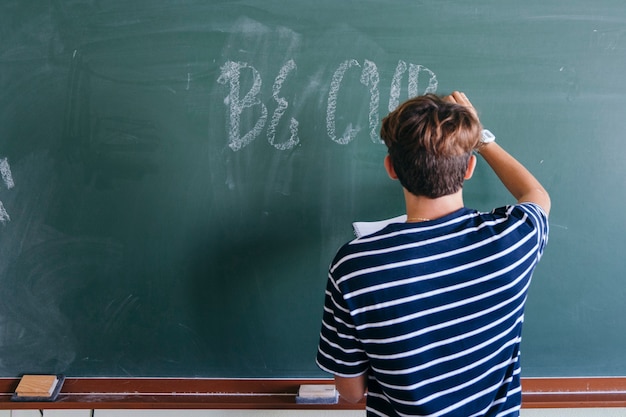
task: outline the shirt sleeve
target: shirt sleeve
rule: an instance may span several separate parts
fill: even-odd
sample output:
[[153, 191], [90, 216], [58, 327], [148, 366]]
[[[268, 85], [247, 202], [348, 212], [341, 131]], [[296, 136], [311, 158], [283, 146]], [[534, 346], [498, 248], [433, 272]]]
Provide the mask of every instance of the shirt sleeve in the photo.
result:
[[326, 372], [345, 377], [354, 377], [365, 373], [369, 367], [369, 362], [361, 343], [358, 338], [355, 325], [341, 293], [337, 287], [333, 278], [329, 275], [325, 296], [324, 309], [317, 356], [316, 362], [319, 367]]
[[538, 257], [542, 256], [544, 249], [547, 244], [549, 232], [549, 228], [548, 217], [544, 210], [538, 204], [526, 202], [515, 206], [526, 216], [528, 221], [532, 224], [537, 231]]

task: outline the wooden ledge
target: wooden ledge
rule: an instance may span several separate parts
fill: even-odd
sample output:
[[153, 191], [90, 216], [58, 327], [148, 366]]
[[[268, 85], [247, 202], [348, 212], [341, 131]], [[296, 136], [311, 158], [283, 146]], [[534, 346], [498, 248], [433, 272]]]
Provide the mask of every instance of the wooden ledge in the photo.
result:
[[[295, 399], [298, 388], [303, 384], [327, 384], [333, 381], [326, 379], [253, 379], [151, 378], [67, 378], [57, 400], [53, 402], [13, 402], [10, 398], [19, 382], [18, 378], [0, 378], [0, 409], [303, 409], [324, 409], [353, 410], [364, 409], [365, 403], [352, 404], [340, 399], [339, 404], [329, 405], [296, 404]], [[522, 380], [523, 388], [523, 408], [626, 407], [626, 378], [527, 378]]]
[[582, 378], [526, 378], [522, 380], [523, 400], [523, 408], [555, 408], [626, 407], [626, 377], [606, 378]]
[[9, 400], [20, 379], [0, 379], [0, 409], [230, 409], [363, 409], [366, 404], [352, 404], [340, 399], [339, 403], [331, 405], [311, 404], [296, 404], [295, 398], [300, 385], [305, 384], [327, 384], [332, 381], [325, 379], [229, 379], [171, 378], [67, 378], [56, 401], [52, 402], [16, 402]]

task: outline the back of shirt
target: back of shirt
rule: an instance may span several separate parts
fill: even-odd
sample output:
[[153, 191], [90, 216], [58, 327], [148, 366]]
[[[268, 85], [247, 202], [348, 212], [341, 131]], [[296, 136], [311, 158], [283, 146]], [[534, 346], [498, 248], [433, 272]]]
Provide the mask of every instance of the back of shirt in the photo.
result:
[[500, 208], [489, 214], [463, 209], [443, 218], [428, 222], [392, 224], [379, 232], [350, 242], [339, 251], [330, 269], [317, 362], [323, 370], [346, 377], [369, 373], [367, 408], [372, 415], [492, 416], [518, 414], [521, 401], [519, 349], [525, 300], [533, 269], [544, 251], [548, 229], [546, 214], [536, 205], [529, 203]]

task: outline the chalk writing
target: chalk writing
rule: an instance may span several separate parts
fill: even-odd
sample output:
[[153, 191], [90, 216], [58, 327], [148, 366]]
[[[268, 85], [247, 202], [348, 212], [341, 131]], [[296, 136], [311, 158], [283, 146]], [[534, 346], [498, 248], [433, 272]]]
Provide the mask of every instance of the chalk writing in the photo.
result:
[[[225, 65], [221, 67], [221, 74], [217, 81], [223, 84], [229, 83], [230, 87], [230, 93], [223, 102], [229, 107], [230, 113], [229, 120], [230, 124], [229, 135], [229, 146], [233, 151], [237, 151], [248, 145], [259, 135], [265, 124], [267, 117], [267, 108], [257, 97], [261, 87], [262, 83], [261, 77], [257, 70], [246, 63], [228, 61]], [[259, 105], [261, 114], [253, 128], [242, 137], [240, 135], [240, 129], [241, 115], [244, 109]], [[253, 83], [251, 88], [241, 100], [240, 97], [240, 76], [241, 70], [248, 68], [252, 71]]]
[[[3, 158], [5, 159], [0, 159], [0, 176], [2, 179], [8, 190], [14, 187], [14, 183], [11, 172], [9, 164], [7, 158]], [[9, 214], [8, 214], [1, 201], [0, 202], [0, 223], [4, 224], [10, 220]]]
[[360, 82], [369, 88], [370, 96], [369, 118], [368, 116], [370, 131], [370, 137], [373, 142], [377, 143], [382, 142], [379, 136], [378, 129], [377, 130], [379, 115], [378, 111], [379, 105], [380, 95], [378, 87], [379, 81], [380, 81], [377, 67], [375, 63], [369, 60], [365, 60]]
[[[408, 91], [409, 97], [413, 97], [419, 95], [419, 75], [422, 71], [427, 72], [430, 76], [428, 85], [424, 91], [424, 93], [435, 93], [438, 86], [438, 82], [434, 73], [430, 70], [420, 65], [410, 64], [408, 66]], [[399, 105], [400, 99], [402, 80], [404, 74], [407, 70], [407, 65], [405, 61], [400, 60], [397, 66], [392, 80], [390, 96], [388, 110], [391, 112]]]
[[338, 67], [333, 76], [329, 92], [327, 104], [327, 114], [326, 121], [328, 134], [331, 140], [344, 145], [352, 141], [359, 131], [358, 127], [354, 128], [349, 124], [341, 138], [336, 138], [335, 125], [335, 119], [337, 98], [341, 83], [346, 72], [351, 66], [359, 66], [359, 63], [355, 59], [345, 61]]
[[[261, 74], [255, 67], [246, 62], [227, 61], [221, 68], [221, 73], [217, 80], [221, 84], [229, 86], [230, 90], [224, 100], [228, 110], [228, 146], [234, 151], [238, 151], [249, 145], [260, 135], [266, 124], [269, 111], [260, 96], [262, 84]], [[352, 68], [360, 68], [360, 81], [368, 90], [370, 98], [369, 102], [368, 125], [370, 139], [375, 143], [381, 143], [378, 132], [380, 97], [380, 77], [377, 64], [365, 59], [362, 66], [356, 59], [349, 59], [340, 63], [332, 75], [326, 103], [326, 129], [329, 139], [341, 145], [346, 145], [356, 138], [361, 129], [358, 124], [348, 123], [341, 135], [337, 134], [336, 120], [338, 99], [344, 78]], [[268, 143], [279, 150], [289, 150], [301, 143], [298, 134], [299, 121], [294, 117], [289, 118], [289, 140], [277, 141], [277, 129], [289, 105], [288, 101], [280, 92], [286, 80], [298, 67], [292, 58], [281, 67], [272, 87], [272, 98], [277, 104], [266, 131]], [[428, 77], [428, 84], [422, 93], [435, 93], [439, 82], [434, 72], [425, 67], [400, 60], [396, 67], [391, 83], [388, 109], [391, 111], [399, 105], [403, 79], [408, 71], [408, 97], [419, 95], [419, 76], [424, 72]], [[253, 127], [242, 135], [242, 115], [245, 111], [252, 112], [252, 115], [258, 115]], [[251, 75], [250, 90], [241, 97], [241, 77], [244, 70]], [[249, 116], [243, 120], [252, 120], [255, 116]]]
[[296, 65], [293, 60], [289, 60], [281, 69], [278, 76], [276, 78], [272, 91], [273, 92], [272, 96], [277, 103], [277, 107], [274, 112], [272, 119], [268, 128], [267, 135], [268, 142], [278, 149], [283, 150], [291, 149], [299, 143], [298, 132], [298, 121], [294, 118], [290, 118], [290, 129], [291, 135], [289, 140], [284, 143], [275, 143], [275, 137], [277, 125], [284, 114], [288, 106], [288, 101], [284, 98], [279, 96], [280, 90], [288, 74], [292, 71], [296, 69]]

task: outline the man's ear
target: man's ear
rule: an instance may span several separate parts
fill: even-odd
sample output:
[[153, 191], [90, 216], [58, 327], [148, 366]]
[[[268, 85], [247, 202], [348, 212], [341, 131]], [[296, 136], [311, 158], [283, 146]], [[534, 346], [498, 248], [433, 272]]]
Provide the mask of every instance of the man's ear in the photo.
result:
[[398, 178], [389, 155], [386, 155], [384, 161], [384, 165], [389, 177], [392, 179], [397, 180]]
[[466, 171], [464, 179], [469, 180], [472, 176], [474, 172], [477, 163], [477, 159], [475, 155], [473, 153], [470, 157]]

